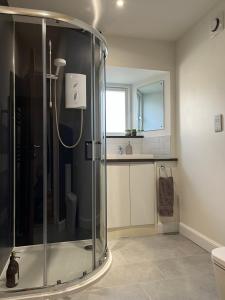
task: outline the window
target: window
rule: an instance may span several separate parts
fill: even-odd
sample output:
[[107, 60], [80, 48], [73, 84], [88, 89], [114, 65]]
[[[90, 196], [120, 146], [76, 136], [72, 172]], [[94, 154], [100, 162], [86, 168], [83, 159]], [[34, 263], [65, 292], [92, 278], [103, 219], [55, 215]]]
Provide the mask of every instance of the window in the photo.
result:
[[107, 133], [114, 134], [119, 134], [123, 133], [124, 135], [126, 128], [127, 130], [128, 122], [128, 114], [129, 108], [128, 110], [129, 103], [128, 99], [129, 93], [129, 89], [126, 87], [108, 87], [106, 90], [106, 129]]

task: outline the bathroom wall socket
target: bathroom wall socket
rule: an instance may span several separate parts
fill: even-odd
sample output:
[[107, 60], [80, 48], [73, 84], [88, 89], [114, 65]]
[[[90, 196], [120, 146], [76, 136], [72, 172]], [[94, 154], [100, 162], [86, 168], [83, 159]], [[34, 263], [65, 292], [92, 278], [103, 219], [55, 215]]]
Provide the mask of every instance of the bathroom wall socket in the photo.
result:
[[217, 115], [214, 117], [214, 125], [215, 131], [216, 133], [224, 131], [223, 130], [223, 115], [221, 114]]

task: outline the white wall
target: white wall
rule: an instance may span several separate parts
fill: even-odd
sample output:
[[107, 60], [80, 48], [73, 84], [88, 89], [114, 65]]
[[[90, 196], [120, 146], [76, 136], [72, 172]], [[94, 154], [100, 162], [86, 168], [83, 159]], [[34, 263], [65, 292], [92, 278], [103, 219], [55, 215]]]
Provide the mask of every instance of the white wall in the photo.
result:
[[174, 71], [175, 67], [175, 43], [170, 42], [147, 40], [149, 39], [140, 39], [124, 37], [112, 36], [105, 36], [108, 44], [109, 54], [107, 61], [107, 65], [121, 67], [125, 67], [138, 68], [167, 71]]
[[[144, 39], [129, 38], [125, 37], [109, 36], [105, 36], [108, 44], [109, 55], [107, 61], [107, 65], [112, 66], [134, 68], [139, 68], [153, 70], [170, 71], [171, 86], [170, 90], [171, 114], [170, 126], [169, 130], [169, 134], [171, 134], [171, 152], [174, 156], [175, 152], [175, 43], [171, 42], [163, 41], [159, 41]], [[163, 135], [160, 132], [159, 135]]]
[[209, 39], [209, 20], [218, 12], [225, 11], [225, 4], [223, 0], [215, 9], [181, 39], [177, 44], [177, 127], [178, 129], [177, 136], [179, 159], [181, 202], [181, 222], [220, 244], [225, 245], [225, 133], [214, 133], [214, 115], [222, 113], [225, 117], [225, 31], [213, 39]]

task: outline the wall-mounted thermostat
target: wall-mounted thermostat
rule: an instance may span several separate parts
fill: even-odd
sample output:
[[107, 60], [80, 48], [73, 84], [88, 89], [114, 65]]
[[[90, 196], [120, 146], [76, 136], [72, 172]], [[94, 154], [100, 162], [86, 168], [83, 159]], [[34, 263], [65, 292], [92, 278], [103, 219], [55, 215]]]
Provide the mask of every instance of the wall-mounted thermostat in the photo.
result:
[[217, 35], [224, 30], [224, 13], [220, 13], [222, 14], [219, 14], [212, 18], [210, 24], [209, 29], [210, 27], [210, 37], [213, 38]]
[[221, 114], [217, 115], [214, 117], [214, 124], [215, 132], [222, 132], [223, 130], [223, 115]]

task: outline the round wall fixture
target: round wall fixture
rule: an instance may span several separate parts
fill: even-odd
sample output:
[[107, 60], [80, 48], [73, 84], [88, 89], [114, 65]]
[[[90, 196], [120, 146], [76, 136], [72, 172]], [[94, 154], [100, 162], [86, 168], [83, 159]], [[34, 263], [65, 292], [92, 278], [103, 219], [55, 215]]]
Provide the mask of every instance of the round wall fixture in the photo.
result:
[[211, 21], [209, 25], [211, 39], [212, 38], [216, 36], [221, 32], [223, 31], [224, 27], [224, 14], [222, 13], [218, 15], [211, 19]]
[[211, 30], [213, 33], [217, 31], [220, 25], [220, 20], [218, 17], [216, 18], [212, 21], [211, 28]]

